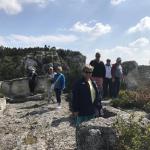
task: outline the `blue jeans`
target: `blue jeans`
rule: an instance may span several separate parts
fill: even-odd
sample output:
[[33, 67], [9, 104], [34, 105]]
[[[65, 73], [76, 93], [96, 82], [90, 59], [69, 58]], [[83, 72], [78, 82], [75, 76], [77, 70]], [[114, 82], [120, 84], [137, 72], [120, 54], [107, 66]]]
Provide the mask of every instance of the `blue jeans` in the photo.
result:
[[61, 103], [61, 98], [62, 90], [60, 89], [54, 89], [57, 101], [57, 103], [61, 104], [59, 103]]

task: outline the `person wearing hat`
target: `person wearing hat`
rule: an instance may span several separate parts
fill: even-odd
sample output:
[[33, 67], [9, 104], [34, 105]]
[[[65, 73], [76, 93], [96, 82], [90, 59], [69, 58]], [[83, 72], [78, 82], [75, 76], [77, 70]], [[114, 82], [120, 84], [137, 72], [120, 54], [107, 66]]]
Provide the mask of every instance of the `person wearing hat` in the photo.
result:
[[111, 74], [112, 72], [112, 96], [113, 98], [117, 98], [119, 94], [120, 88], [120, 82], [123, 78], [123, 73], [122, 64], [121, 66], [122, 61], [120, 57], [119, 56], [116, 60], [116, 62], [117, 63], [113, 64]]
[[104, 87], [104, 96], [103, 94], [104, 99], [108, 98], [109, 96], [111, 99], [112, 95], [112, 78], [111, 71], [112, 67], [111, 64], [111, 60], [109, 59], [106, 60], [105, 68], [106, 72], [104, 82], [103, 89]]
[[83, 68], [83, 74], [81, 78], [74, 84], [72, 92], [72, 107], [73, 113], [76, 118], [76, 124], [77, 126], [84, 121], [87, 121], [95, 117], [95, 116], [96, 111], [98, 116], [99, 115], [101, 111], [102, 106], [101, 103], [101, 97], [98, 91], [98, 89], [96, 83], [91, 79], [93, 68], [91, 65], [85, 65]]

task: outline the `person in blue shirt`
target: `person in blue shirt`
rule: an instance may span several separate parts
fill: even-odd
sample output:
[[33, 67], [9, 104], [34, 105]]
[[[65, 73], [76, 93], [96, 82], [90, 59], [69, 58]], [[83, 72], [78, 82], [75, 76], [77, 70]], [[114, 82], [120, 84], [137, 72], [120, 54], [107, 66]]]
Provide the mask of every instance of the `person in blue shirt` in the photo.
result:
[[61, 108], [61, 98], [62, 92], [65, 88], [65, 78], [64, 74], [60, 73], [62, 72], [62, 67], [61, 66], [57, 66], [55, 72], [56, 70], [56, 75], [55, 73], [53, 81], [54, 87], [54, 89], [57, 101], [58, 105], [57, 109], [58, 108]]

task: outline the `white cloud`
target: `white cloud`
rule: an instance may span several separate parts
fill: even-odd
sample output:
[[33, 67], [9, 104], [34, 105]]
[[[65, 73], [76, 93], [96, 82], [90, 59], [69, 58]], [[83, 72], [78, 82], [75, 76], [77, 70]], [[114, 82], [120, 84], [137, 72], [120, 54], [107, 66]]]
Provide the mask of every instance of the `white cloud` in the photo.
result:
[[150, 43], [149, 39], [145, 38], [146, 37], [142, 37], [130, 43], [129, 46], [134, 47], [145, 47], [149, 45]]
[[4, 39], [1, 35], [0, 37], [0, 46], [5, 44], [5, 40]]
[[128, 29], [128, 33], [132, 33], [145, 31], [146, 30], [150, 30], [150, 17], [147, 16], [143, 18], [138, 22], [140, 23], [138, 23], [134, 26]]
[[[137, 62], [140, 65], [149, 65], [150, 57], [150, 39], [149, 39], [142, 37], [130, 43], [126, 46], [117, 46], [113, 48], [107, 49], [96, 49], [95, 52], [98, 52], [98, 50], [101, 54], [101, 59], [105, 62], [107, 58], [110, 58], [112, 61], [112, 63], [115, 63], [117, 57], [121, 57], [123, 61], [129, 61], [133, 60]], [[88, 57], [88, 62], [92, 59], [90, 54]], [[94, 55], [93, 56], [94, 58]]]
[[111, 32], [111, 26], [107, 24], [105, 25], [104, 25], [101, 23], [97, 23], [93, 26], [90, 26], [86, 23], [82, 23], [78, 21], [78, 22], [75, 23], [71, 29], [71, 31], [82, 33], [85, 33], [90, 35], [91, 36], [96, 38], [108, 33]]
[[111, 4], [115, 6], [120, 4], [121, 3], [127, 1], [125, 0], [111, 0]]
[[8, 14], [9, 14], [13, 15], [18, 13], [22, 11], [22, 7], [18, 1], [19, 0], [11, 0], [11, 3], [10, 0], [0, 0], [0, 10], [2, 10], [6, 12]]
[[46, 44], [50, 44], [63, 43], [68, 43], [73, 42], [77, 40], [77, 37], [73, 35], [47, 35], [35, 36], [31, 36], [19, 35], [13, 34], [15, 35], [6, 36], [8, 37], [3, 37], [5, 45], [3, 46], [8, 46], [13, 47], [11, 46], [20, 47], [25, 47], [32, 46], [30, 47], [37, 46], [42, 46]]
[[6, 13], [10, 15], [14, 15], [20, 13], [23, 9], [23, 5], [26, 4], [35, 4], [41, 7], [45, 7], [48, 3], [49, 2], [56, 1], [54, 0], [0, 0], [0, 10], [2, 10]]

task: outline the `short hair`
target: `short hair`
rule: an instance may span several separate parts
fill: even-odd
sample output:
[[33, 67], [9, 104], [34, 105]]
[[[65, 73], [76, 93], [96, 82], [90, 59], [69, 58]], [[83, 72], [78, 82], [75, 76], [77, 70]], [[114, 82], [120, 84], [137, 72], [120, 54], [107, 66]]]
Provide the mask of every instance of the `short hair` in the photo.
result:
[[96, 56], [100, 57], [102, 55], [98, 52], [96, 52], [95, 57], [98, 57]]
[[88, 71], [93, 72], [93, 67], [91, 65], [87, 64], [83, 67], [83, 72]]
[[109, 59], [105, 60], [108, 62], [111, 62], [111, 60]]

